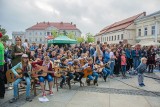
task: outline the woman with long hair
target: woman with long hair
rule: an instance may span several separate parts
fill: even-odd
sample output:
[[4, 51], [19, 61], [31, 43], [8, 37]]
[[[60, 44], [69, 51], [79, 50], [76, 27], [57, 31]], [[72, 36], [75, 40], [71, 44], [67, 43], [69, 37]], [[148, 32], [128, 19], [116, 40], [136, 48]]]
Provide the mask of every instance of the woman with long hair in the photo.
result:
[[101, 50], [99, 45], [96, 46], [96, 51], [94, 53], [94, 65], [95, 63], [98, 58], [99, 55], [100, 57], [100, 54], [103, 58], [103, 52]]
[[12, 48], [12, 66], [14, 66], [21, 61], [21, 57], [25, 52], [25, 50], [23, 46], [22, 47], [22, 43], [21, 38], [17, 37], [16, 39], [16, 43]]
[[[25, 80], [27, 85], [26, 90], [26, 101], [32, 102], [31, 101], [33, 100], [30, 98], [30, 94], [31, 80], [31, 76], [30, 76], [32, 68], [31, 64], [29, 63], [29, 59], [27, 54], [23, 54], [21, 58], [21, 62], [20, 62], [15, 66], [11, 69], [14, 74], [15, 75], [17, 79], [15, 81], [13, 85], [14, 87], [13, 94], [14, 92], [14, 98], [13, 98], [8, 102], [12, 103], [17, 101], [18, 97], [18, 84], [23, 80]], [[21, 73], [18, 72], [17, 69], [20, 69], [21, 71]], [[23, 74], [23, 76], [20, 75]]]

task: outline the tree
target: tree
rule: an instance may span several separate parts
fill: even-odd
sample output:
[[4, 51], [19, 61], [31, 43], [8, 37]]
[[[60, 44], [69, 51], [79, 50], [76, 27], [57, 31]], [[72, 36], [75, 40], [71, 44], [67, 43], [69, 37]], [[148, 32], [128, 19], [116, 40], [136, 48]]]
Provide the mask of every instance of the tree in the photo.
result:
[[93, 34], [89, 33], [87, 33], [86, 36], [86, 42], [91, 43], [95, 41]]
[[69, 32], [67, 35], [67, 37], [71, 39], [75, 39], [75, 34], [73, 32]]
[[84, 38], [81, 37], [77, 37], [76, 39], [78, 43], [80, 43], [84, 42]]
[[55, 39], [58, 35], [58, 31], [56, 30], [52, 30], [52, 35]]
[[0, 32], [2, 32], [3, 36], [1, 39], [4, 43], [5, 42], [9, 40], [9, 36], [5, 34], [8, 32], [3, 28], [2, 28], [0, 24]]

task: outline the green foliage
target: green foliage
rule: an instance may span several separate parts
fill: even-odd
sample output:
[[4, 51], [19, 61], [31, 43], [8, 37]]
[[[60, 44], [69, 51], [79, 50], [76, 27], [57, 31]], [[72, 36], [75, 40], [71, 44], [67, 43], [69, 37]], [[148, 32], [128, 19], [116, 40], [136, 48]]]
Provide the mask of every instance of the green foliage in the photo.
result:
[[9, 36], [8, 35], [4, 35], [1, 39], [1, 41], [5, 42], [9, 40]]
[[58, 37], [58, 31], [56, 30], [52, 30], [52, 35], [54, 38]]
[[75, 34], [73, 32], [69, 32], [67, 35], [68, 38], [76, 40], [75, 39]]
[[95, 41], [95, 39], [93, 35], [94, 34], [88, 33], [86, 35], [86, 42], [91, 43]]
[[81, 37], [77, 37], [76, 39], [78, 43], [80, 43], [84, 42], [84, 38]]
[[2, 28], [0, 24], [0, 32], [2, 32], [3, 36], [1, 39], [1, 41], [5, 42], [9, 40], [9, 36], [5, 34], [8, 32], [3, 28]]

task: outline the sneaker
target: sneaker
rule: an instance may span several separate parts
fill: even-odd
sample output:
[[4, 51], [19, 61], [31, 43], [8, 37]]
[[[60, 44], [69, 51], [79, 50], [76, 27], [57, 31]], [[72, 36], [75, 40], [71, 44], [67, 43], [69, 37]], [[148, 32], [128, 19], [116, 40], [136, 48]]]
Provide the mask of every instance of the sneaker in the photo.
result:
[[46, 97], [46, 93], [44, 91], [42, 94], [42, 97]]
[[29, 96], [28, 98], [27, 96], [26, 101], [31, 102], [32, 100]]
[[140, 87], [143, 87], [143, 84], [139, 84]]
[[145, 86], [145, 84], [143, 83], [140, 85]]
[[18, 101], [17, 100], [17, 98], [12, 98], [12, 99], [8, 101], [11, 103]]
[[49, 91], [49, 95], [53, 95], [53, 91]]

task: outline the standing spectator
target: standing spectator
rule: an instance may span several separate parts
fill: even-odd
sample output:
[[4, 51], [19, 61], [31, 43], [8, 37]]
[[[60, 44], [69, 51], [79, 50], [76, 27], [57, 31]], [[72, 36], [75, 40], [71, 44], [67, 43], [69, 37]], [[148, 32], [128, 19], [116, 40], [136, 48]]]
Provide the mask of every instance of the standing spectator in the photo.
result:
[[149, 73], [153, 73], [153, 69], [155, 64], [155, 55], [156, 55], [153, 49], [153, 45], [152, 47], [151, 45], [147, 52], [147, 60], [148, 58], [147, 64], [149, 68], [148, 71]]
[[126, 64], [127, 66], [125, 53], [126, 52], [122, 51], [121, 60], [121, 64], [122, 74], [122, 78], [126, 78], [126, 74], [125, 76], [126, 70]]
[[19, 63], [21, 61], [21, 57], [25, 52], [25, 50], [23, 46], [22, 47], [22, 43], [21, 38], [17, 37], [16, 40], [16, 45], [13, 46], [12, 53], [12, 66], [18, 65], [16, 64]]
[[136, 45], [134, 50], [132, 50], [132, 52], [133, 64], [134, 70], [137, 68], [140, 63], [140, 59], [141, 55], [140, 49], [139, 51], [137, 46]]
[[[1, 43], [1, 39], [0, 41], [0, 99], [4, 99], [5, 92], [5, 88], [4, 77], [3, 71], [4, 61], [4, 47], [2, 41]], [[0, 38], [2, 37], [2, 33], [0, 31]]]

